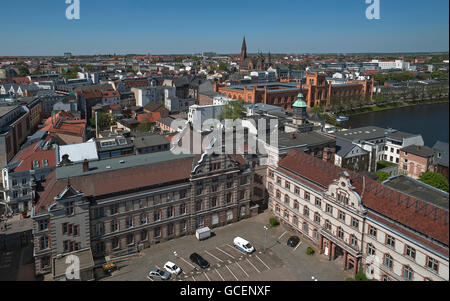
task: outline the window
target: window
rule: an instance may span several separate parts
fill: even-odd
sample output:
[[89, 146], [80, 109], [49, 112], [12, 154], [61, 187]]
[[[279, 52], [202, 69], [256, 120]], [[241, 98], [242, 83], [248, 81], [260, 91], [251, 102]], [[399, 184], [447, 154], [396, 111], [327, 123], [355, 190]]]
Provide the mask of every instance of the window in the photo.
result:
[[40, 249], [43, 250], [47, 249], [49, 247], [48, 238], [47, 236], [42, 236], [40, 239]]
[[141, 230], [141, 241], [146, 241], [147, 239], [147, 232], [148, 234], [147, 230], [143, 230], [142, 232]]
[[344, 212], [340, 211], [339, 212], [339, 219], [345, 222], [345, 218], [346, 216]]
[[284, 203], [287, 205], [291, 204], [290, 203], [290, 199], [288, 195], [285, 195], [285, 198]]
[[280, 200], [281, 199], [281, 195], [280, 191], [277, 190], [276, 193], [276, 198]]
[[300, 188], [296, 186], [295, 187], [294, 193], [297, 195], [300, 195]]
[[281, 186], [281, 178], [279, 177], [277, 177], [277, 184]]
[[48, 229], [48, 220], [43, 220], [39, 221], [39, 231], [42, 231]]
[[405, 280], [409, 280], [409, 281], [413, 280], [413, 272], [412, 268], [411, 268], [408, 266], [404, 266], [403, 271], [403, 277]]
[[288, 210], [285, 210], [284, 213], [284, 218], [288, 220], [289, 220], [289, 214]]
[[69, 202], [65, 204], [65, 211], [66, 215], [68, 215], [69, 216], [74, 214], [74, 207], [73, 202]]
[[203, 217], [200, 217], [196, 219], [196, 229], [198, 229], [203, 228], [204, 224], [204, 220]]
[[186, 190], [181, 190], [179, 193], [180, 199], [182, 199], [186, 198]]
[[103, 223], [100, 223], [96, 225], [96, 232], [97, 236], [101, 236], [104, 235], [104, 227]]
[[112, 220], [111, 223], [111, 232], [114, 232], [118, 230], [118, 224], [117, 220]]
[[305, 200], [309, 201], [310, 199], [310, 193], [309, 192], [305, 192], [304, 197]]
[[115, 238], [112, 239], [112, 249], [117, 249], [119, 246], [119, 239], [115, 237]]
[[217, 197], [212, 197], [210, 203], [211, 208], [213, 208], [217, 206]]
[[343, 229], [340, 227], [338, 227], [337, 232], [337, 237], [341, 239], [343, 239], [344, 233]]
[[357, 239], [355, 235], [351, 235], [350, 242], [350, 244], [354, 247], [358, 246], [357, 245], [358, 240]]
[[154, 212], [154, 221], [159, 221], [161, 217], [161, 212], [158, 210]]
[[226, 202], [227, 204], [231, 202], [232, 200], [232, 194], [230, 193], [228, 193], [226, 198]]
[[174, 233], [174, 226], [173, 224], [169, 224], [167, 227], [167, 232], [169, 236], [173, 235]]
[[280, 206], [276, 205], [275, 210], [277, 213], [280, 213]]
[[294, 204], [293, 208], [298, 211], [299, 211], [299, 202], [298, 201], [294, 201]]
[[154, 237], [156, 238], [160, 238], [161, 236], [161, 229], [162, 228], [158, 227], [154, 229]]
[[388, 275], [383, 275], [382, 280], [385, 281], [391, 281], [390, 277], [386, 276]]
[[384, 265], [390, 269], [394, 268], [393, 267], [393, 258], [388, 254], [386, 254], [384, 260]]
[[197, 200], [195, 204], [195, 211], [197, 212], [202, 210], [202, 200]]
[[125, 211], [127, 212], [131, 210], [132, 210], [132, 201], [128, 201], [126, 202], [125, 203]]
[[77, 225], [76, 224], [73, 228], [73, 234], [74, 236], [78, 236], [79, 234], [79, 226]]
[[140, 224], [143, 225], [147, 223], [147, 218], [146, 214], [141, 214], [140, 217]]
[[269, 171], [269, 173], [268, 173], [270, 178], [272, 178], [273, 180], [274, 176], [274, 172], [273, 171]]
[[229, 210], [228, 212], [227, 210], [227, 221], [231, 221], [233, 218], [233, 211]]
[[306, 205], [303, 210], [303, 215], [309, 217], [309, 209]]
[[318, 224], [320, 224], [321, 219], [320, 214], [316, 212], [314, 215], [314, 221]]
[[430, 269], [436, 272], [438, 272], [438, 261], [430, 257], [427, 257], [427, 262], [426, 266]]
[[129, 245], [133, 244], [134, 240], [134, 235], [132, 234], [128, 234], [127, 237], [127, 244]]
[[179, 211], [180, 211], [180, 215], [184, 215], [186, 212], [186, 206], [185, 204], [181, 204], [179, 208], [180, 208]]
[[332, 215], [333, 209], [333, 207], [331, 205], [327, 204], [326, 207], [326, 212]]
[[13, 179], [12, 182], [12, 186], [17, 186], [18, 184], [16, 183], [18, 183], [16, 179]]
[[293, 221], [292, 221], [294, 226], [297, 227], [298, 227], [298, 220], [297, 216], [293, 216]]
[[110, 208], [111, 215], [114, 215], [118, 213], [119, 211], [119, 204], [113, 204]]
[[172, 207], [168, 207], [167, 210], [167, 218], [169, 218], [173, 217], [173, 207], [171, 206]]
[[370, 255], [375, 255], [375, 248], [372, 244], [368, 244], [367, 249], [367, 254]]
[[307, 223], [303, 223], [303, 230], [306, 235], [308, 234], [308, 224]]
[[35, 160], [37, 161], [33, 161], [33, 168], [39, 168], [40, 166], [40, 165], [39, 161]]
[[290, 182], [286, 181], [285, 182], [285, 188], [289, 190], [290, 190]]
[[359, 221], [357, 219], [353, 218], [352, 219], [352, 227], [357, 229], [359, 226]]
[[369, 226], [369, 235], [376, 238], [377, 234], [377, 229], [374, 227], [373, 226]]
[[386, 234], [386, 245], [387, 245], [391, 247], [395, 248], [395, 238], [391, 236]]
[[407, 245], [406, 247], [405, 254], [408, 257], [414, 260], [415, 260], [416, 256], [416, 250], [412, 247]]
[[95, 208], [94, 211], [94, 218], [100, 218], [104, 216], [104, 207], [99, 207], [101, 208]]
[[331, 222], [327, 220], [325, 223], [325, 228], [327, 231], [331, 231], [332, 227]]
[[185, 232], [186, 230], [186, 222], [184, 221], [183, 220], [180, 224], [180, 232]]
[[316, 197], [315, 200], [315, 206], [320, 207], [321, 207], [321, 199]]
[[133, 218], [131, 217], [127, 217], [126, 222], [126, 228], [131, 228], [133, 225]]

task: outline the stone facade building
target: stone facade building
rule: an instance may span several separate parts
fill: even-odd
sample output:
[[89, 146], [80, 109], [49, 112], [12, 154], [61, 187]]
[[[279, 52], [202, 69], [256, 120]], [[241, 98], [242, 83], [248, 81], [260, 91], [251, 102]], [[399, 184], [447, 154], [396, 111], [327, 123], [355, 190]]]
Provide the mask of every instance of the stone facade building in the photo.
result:
[[418, 281], [433, 280], [449, 281], [448, 259], [449, 253], [448, 198], [447, 194], [447, 206], [442, 206], [432, 198], [426, 200], [418, 199], [365, 177], [349, 172], [294, 149], [279, 163], [279, 167], [268, 167], [267, 186], [270, 195], [269, 208], [281, 222], [288, 224], [310, 241], [330, 260], [341, 260], [343, 268], [352, 270], [355, 276], [361, 267], [368, 277], [379, 280], [411, 280]]
[[38, 275], [50, 272], [55, 258], [83, 250], [90, 250], [94, 258], [101, 257], [132, 248], [144, 248], [163, 241], [195, 233], [196, 229], [208, 226], [212, 228], [228, 224], [250, 216], [249, 206], [252, 192], [253, 173], [241, 156], [206, 154], [201, 156], [187, 155], [175, 155], [169, 152], [142, 155], [92, 162], [57, 168], [48, 178], [44, 192], [33, 209], [32, 217], [34, 221], [35, 270]]

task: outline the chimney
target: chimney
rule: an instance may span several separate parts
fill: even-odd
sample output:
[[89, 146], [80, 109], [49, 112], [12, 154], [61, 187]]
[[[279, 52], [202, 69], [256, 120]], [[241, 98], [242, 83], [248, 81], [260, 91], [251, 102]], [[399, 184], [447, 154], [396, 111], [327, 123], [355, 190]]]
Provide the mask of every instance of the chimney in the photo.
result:
[[90, 170], [89, 167], [89, 162], [86, 158], [83, 162], [83, 172], [88, 172]]

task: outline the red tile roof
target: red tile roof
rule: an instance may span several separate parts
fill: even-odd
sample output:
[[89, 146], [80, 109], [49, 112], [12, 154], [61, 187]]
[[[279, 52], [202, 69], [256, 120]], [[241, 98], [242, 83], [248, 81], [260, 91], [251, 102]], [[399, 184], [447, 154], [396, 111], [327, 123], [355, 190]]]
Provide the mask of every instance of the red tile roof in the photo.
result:
[[30, 170], [35, 170], [33, 163], [35, 161], [39, 161], [39, 168], [43, 168], [43, 159], [48, 161], [48, 167], [52, 167], [56, 166], [56, 153], [55, 149], [44, 150], [39, 147], [40, 141], [27, 147], [19, 152], [14, 158], [11, 162], [21, 162], [19, 166], [14, 169], [14, 172], [20, 172]]
[[159, 112], [155, 112], [151, 113], [147, 113], [139, 114], [137, 116], [139, 123], [156, 123], [157, 120], [161, 119], [161, 113]]
[[75, 120], [73, 116], [69, 113], [64, 111], [60, 111], [59, 113], [55, 114], [54, 118], [54, 122], [52, 124], [52, 117], [50, 117], [44, 122], [45, 126], [39, 130], [42, 131], [46, 131], [50, 133], [57, 133], [73, 135], [78, 136], [83, 136], [86, 126], [86, 120]]
[[[350, 175], [350, 179], [357, 192], [362, 198], [362, 202], [365, 207], [409, 228], [417, 231], [435, 239], [447, 245], [449, 244], [449, 214], [448, 210], [437, 207], [430, 203], [420, 200], [414, 198], [385, 186], [378, 182], [349, 171], [346, 172]], [[280, 161], [278, 170], [284, 173], [288, 170], [304, 181], [312, 181], [316, 187], [320, 186], [325, 189], [346, 170], [315, 158], [300, 151], [296, 150], [292, 150], [284, 159]], [[404, 230], [407, 228], [401, 227], [402, 232], [411, 235], [412, 231]]]
[[102, 93], [102, 97], [105, 98], [113, 98], [120, 97], [120, 96], [119, 92], [115, 91], [103, 91]]

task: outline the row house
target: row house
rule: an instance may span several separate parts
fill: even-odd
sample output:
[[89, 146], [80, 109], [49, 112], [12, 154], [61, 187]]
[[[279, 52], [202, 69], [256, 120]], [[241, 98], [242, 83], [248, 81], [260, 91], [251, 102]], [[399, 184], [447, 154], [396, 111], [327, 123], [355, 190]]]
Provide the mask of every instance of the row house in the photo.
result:
[[207, 154], [201, 156], [191, 155], [175, 155], [170, 152], [157, 153], [133, 156], [59, 167], [48, 177], [45, 190], [33, 208], [35, 261], [36, 274], [50, 273], [55, 258], [76, 252], [84, 252], [89, 249], [94, 259], [131, 249], [139, 249], [181, 236], [194, 234], [196, 229], [208, 226], [212, 228], [235, 222], [250, 216], [249, 206], [251, 198], [252, 172], [240, 156]]
[[355, 276], [361, 268], [369, 278], [380, 280], [413, 280], [417, 281], [434, 280], [449, 280], [448, 258], [449, 248], [448, 205], [443, 207], [436, 204], [433, 200], [425, 201], [417, 199], [365, 177], [355, 174], [294, 149], [276, 167], [268, 166], [267, 187], [269, 194], [269, 209], [284, 223], [288, 224], [310, 241], [330, 260], [340, 259], [345, 270], [351, 269]]

